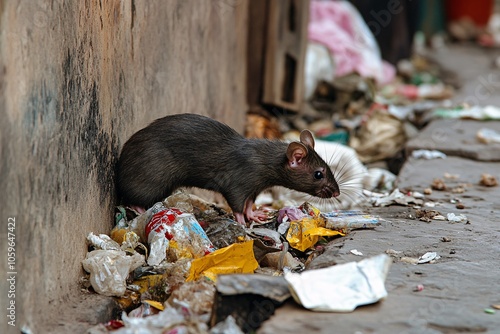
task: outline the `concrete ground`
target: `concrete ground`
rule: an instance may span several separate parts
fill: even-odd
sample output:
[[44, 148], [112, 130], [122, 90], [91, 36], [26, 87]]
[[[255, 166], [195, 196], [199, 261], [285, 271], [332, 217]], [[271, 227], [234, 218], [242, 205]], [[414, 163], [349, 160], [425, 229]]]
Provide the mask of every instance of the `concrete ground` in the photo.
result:
[[[361, 260], [359, 256], [351, 255], [349, 250], [358, 249], [366, 257], [383, 253], [389, 249], [401, 251], [404, 256], [418, 257], [429, 251], [436, 252], [442, 257], [434, 263], [414, 265], [394, 259], [386, 283], [388, 297], [377, 304], [361, 307], [349, 314], [309, 312], [303, 309], [292, 301], [277, 309], [275, 315], [264, 324], [257, 333], [433, 333], [500, 333], [500, 309], [494, 314], [488, 314], [483, 310], [493, 304], [500, 304], [500, 186], [488, 187], [478, 185], [482, 173], [488, 173], [500, 180], [500, 145], [478, 144], [475, 138], [476, 131], [481, 127], [500, 129], [500, 122], [448, 121], [435, 121], [407, 145], [409, 150], [424, 148], [441, 150], [450, 156], [445, 160], [408, 160], [401, 171], [398, 180], [398, 188], [422, 192], [431, 185], [434, 178], [443, 179], [449, 189], [444, 191], [434, 191], [424, 199], [436, 203], [436, 207], [426, 208], [437, 210], [444, 216], [449, 213], [466, 214], [470, 223], [455, 223], [433, 220], [429, 223], [415, 219], [415, 209], [403, 206], [393, 206], [382, 208], [365, 208], [372, 214], [377, 215], [385, 221], [374, 230], [362, 230], [354, 231], [344, 238], [334, 240], [328, 247], [326, 252], [314, 261], [324, 263], [341, 263]], [[492, 68], [493, 59], [500, 53], [471, 46], [451, 46], [433, 53], [435, 58], [451, 70], [456, 71], [463, 82], [463, 87], [453, 99], [458, 102], [465, 101], [482, 105], [500, 105], [500, 71]], [[460, 185], [465, 189], [464, 193], [454, 193], [450, 190]], [[464, 204], [465, 209], [457, 209], [452, 200], [457, 200]], [[456, 179], [444, 179], [444, 173], [459, 175]], [[413, 291], [418, 284], [424, 285], [423, 291]]]
[[[445, 333], [500, 333], [500, 309], [494, 314], [485, 314], [484, 309], [500, 302], [500, 186], [487, 188], [478, 184], [482, 173], [489, 173], [500, 179], [500, 146], [477, 144], [474, 133], [482, 126], [500, 130], [500, 122], [435, 121], [408, 144], [408, 151], [421, 148], [439, 149], [450, 155], [446, 160], [408, 160], [398, 178], [398, 188], [423, 192], [435, 178], [442, 178], [450, 189], [462, 184], [465, 190], [462, 194], [449, 191], [435, 191], [425, 199], [437, 203], [434, 209], [445, 215], [450, 212], [466, 214], [470, 223], [454, 223], [434, 220], [429, 223], [415, 219], [415, 209], [404, 206], [393, 206], [382, 208], [367, 207], [362, 209], [383, 219], [382, 225], [373, 230], [358, 230], [331, 242], [324, 253], [313, 261], [316, 266], [362, 260], [349, 251], [356, 248], [363, 253], [363, 258], [383, 253], [390, 249], [402, 252], [401, 256], [418, 257], [429, 251], [436, 252], [442, 257], [434, 263], [415, 265], [403, 262], [395, 258], [386, 281], [388, 297], [377, 304], [361, 307], [350, 313], [323, 313], [307, 311], [290, 300], [275, 310], [275, 314], [260, 327], [257, 333], [355, 333], [359, 334], [384, 333], [432, 334]], [[458, 73], [463, 82], [463, 87], [453, 99], [458, 102], [465, 100], [483, 105], [491, 104], [500, 106], [500, 71], [491, 68], [495, 54], [472, 46], [452, 46], [434, 53], [436, 59]], [[60, 322], [47, 333], [84, 333], [90, 324], [105, 321], [116, 308], [111, 299], [93, 294], [85, 294], [81, 299], [68, 301], [68, 307], [59, 314]], [[457, 209], [450, 199], [459, 199], [466, 208]], [[444, 179], [444, 173], [459, 174], [457, 179]], [[418, 284], [424, 285], [423, 291], [413, 291]], [[491, 163], [488, 159], [498, 160]]]

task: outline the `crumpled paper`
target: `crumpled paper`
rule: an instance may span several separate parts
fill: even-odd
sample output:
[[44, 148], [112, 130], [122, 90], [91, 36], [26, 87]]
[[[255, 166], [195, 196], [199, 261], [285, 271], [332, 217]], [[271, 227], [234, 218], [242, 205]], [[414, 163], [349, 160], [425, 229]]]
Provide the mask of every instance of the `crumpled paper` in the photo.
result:
[[305, 271], [299, 274], [289, 272], [285, 272], [285, 279], [288, 281], [291, 293], [295, 300], [306, 308], [314, 311], [335, 312], [350, 312], [359, 306], [374, 303], [387, 296], [387, 292], [384, 285], [392, 261], [390, 257], [385, 254], [381, 254], [358, 262], [352, 262], [321, 269]]

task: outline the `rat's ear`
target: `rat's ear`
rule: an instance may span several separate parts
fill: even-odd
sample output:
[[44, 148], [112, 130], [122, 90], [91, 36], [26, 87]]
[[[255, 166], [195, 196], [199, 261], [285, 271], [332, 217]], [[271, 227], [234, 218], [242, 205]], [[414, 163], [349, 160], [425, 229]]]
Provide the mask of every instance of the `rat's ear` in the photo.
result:
[[314, 138], [311, 132], [311, 131], [307, 130], [303, 130], [300, 134], [300, 142], [306, 145], [307, 146], [311, 146], [309, 147], [314, 148], [315, 144]]
[[303, 143], [296, 142], [292, 142], [288, 145], [287, 152], [287, 156], [289, 164], [290, 167], [295, 168], [299, 166], [303, 161], [303, 158], [307, 156], [308, 151], [306, 147]]

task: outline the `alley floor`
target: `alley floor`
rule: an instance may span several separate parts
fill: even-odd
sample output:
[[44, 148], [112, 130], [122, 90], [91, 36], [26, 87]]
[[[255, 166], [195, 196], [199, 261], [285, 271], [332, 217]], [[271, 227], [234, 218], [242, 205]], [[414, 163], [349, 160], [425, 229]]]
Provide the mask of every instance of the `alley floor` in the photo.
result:
[[[487, 187], [479, 185], [481, 174], [488, 173], [500, 179], [500, 144], [478, 144], [475, 135], [480, 127], [500, 130], [500, 121], [435, 120], [406, 146], [408, 151], [421, 148], [440, 150], [448, 155], [448, 159], [422, 160], [407, 159], [398, 177], [397, 185], [400, 189], [422, 192], [437, 178], [443, 179], [448, 190], [431, 192], [424, 201], [437, 203], [435, 207], [423, 207], [423, 209], [436, 210], [445, 216], [449, 213], [465, 214], [470, 222], [455, 223], [435, 220], [427, 222], [416, 219], [416, 209], [405, 206], [392, 206], [380, 208], [367, 207], [362, 209], [382, 219], [382, 225], [373, 230], [358, 230], [329, 244], [325, 253], [315, 259], [317, 266], [326, 263], [342, 263], [361, 260], [359, 256], [352, 255], [349, 250], [358, 249], [367, 257], [393, 250], [399, 255], [394, 258], [386, 283], [388, 297], [377, 304], [361, 307], [350, 313], [321, 313], [306, 311], [291, 301], [276, 310], [275, 315], [264, 324], [257, 333], [424, 333], [428, 334], [447, 333], [500, 333], [500, 309], [491, 315], [484, 310], [500, 303], [500, 187]], [[453, 101], [500, 106], [500, 71], [492, 66], [498, 53], [473, 46], [451, 45], [432, 53], [433, 57], [444, 66], [457, 73], [462, 82], [462, 87], [454, 96]], [[436, 252], [441, 258], [433, 263], [415, 265], [401, 261], [401, 256], [418, 257], [427, 252]], [[450, 190], [458, 186], [464, 187], [464, 193], [454, 193]], [[456, 207], [457, 200], [464, 205], [463, 210]], [[457, 178], [445, 178], [445, 172]], [[423, 290], [415, 289], [419, 284]]]

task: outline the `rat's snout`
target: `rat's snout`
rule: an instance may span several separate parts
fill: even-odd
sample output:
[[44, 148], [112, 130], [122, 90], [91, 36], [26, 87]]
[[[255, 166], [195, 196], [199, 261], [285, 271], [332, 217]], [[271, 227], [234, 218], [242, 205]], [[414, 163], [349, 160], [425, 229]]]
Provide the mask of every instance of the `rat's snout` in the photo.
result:
[[337, 197], [340, 195], [340, 192], [338, 188], [337, 188], [326, 186], [327, 187], [323, 187], [318, 195], [318, 197], [324, 198], [328, 198]]

